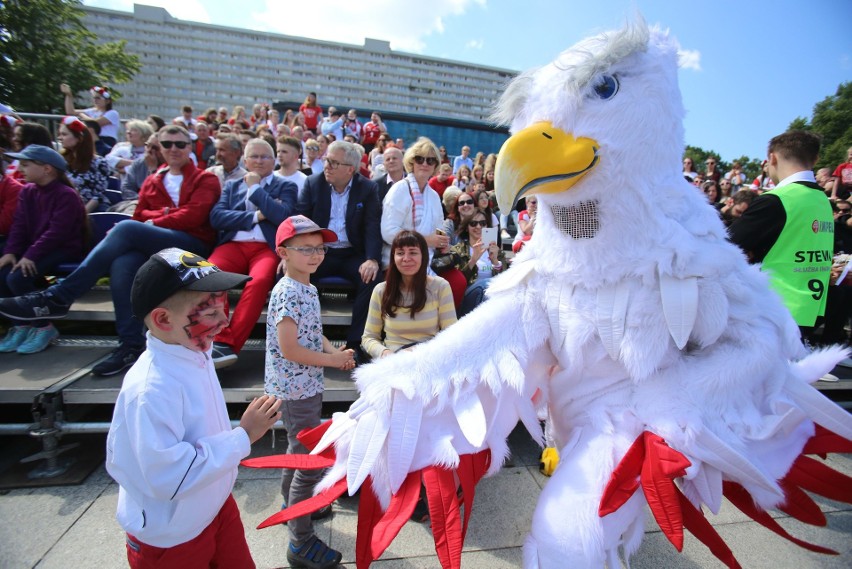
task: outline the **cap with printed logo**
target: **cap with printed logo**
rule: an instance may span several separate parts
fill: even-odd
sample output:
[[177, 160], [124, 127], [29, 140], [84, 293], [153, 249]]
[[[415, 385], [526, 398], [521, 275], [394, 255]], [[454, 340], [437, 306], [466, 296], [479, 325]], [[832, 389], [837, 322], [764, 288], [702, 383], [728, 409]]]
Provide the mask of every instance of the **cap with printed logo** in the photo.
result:
[[133, 314], [141, 320], [155, 308], [180, 290], [187, 290], [207, 292], [222, 292], [238, 286], [250, 280], [249, 276], [222, 271], [215, 265], [200, 255], [177, 248], [168, 248], [155, 253], [137, 271], [131, 288], [131, 299]]

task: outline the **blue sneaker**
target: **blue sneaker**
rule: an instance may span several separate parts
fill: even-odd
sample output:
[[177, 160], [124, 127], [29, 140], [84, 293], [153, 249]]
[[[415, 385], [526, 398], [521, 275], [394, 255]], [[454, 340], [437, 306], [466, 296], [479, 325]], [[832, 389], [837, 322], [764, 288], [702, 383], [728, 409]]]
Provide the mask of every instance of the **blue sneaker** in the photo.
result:
[[70, 310], [70, 306], [60, 302], [48, 291], [38, 291], [21, 296], [0, 299], [0, 314], [15, 320], [35, 320], [64, 318]]
[[43, 327], [31, 327], [30, 332], [25, 340], [17, 349], [17, 353], [22, 354], [30, 354], [40, 352], [47, 348], [50, 344], [52, 340], [56, 339], [59, 335], [58, 331], [51, 323]]
[[286, 556], [290, 566], [294, 568], [311, 569], [331, 569], [337, 567], [342, 558], [342, 554], [327, 545], [315, 535], [310, 537], [307, 541], [300, 546], [296, 546], [291, 542], [288, 547]]
[[31, 326], [15, 326], [9, 329], [6, 336], [0, 344], [0, 353], [6, 353], [15, 352], [22, 343], [24, 343], [32, 328]]

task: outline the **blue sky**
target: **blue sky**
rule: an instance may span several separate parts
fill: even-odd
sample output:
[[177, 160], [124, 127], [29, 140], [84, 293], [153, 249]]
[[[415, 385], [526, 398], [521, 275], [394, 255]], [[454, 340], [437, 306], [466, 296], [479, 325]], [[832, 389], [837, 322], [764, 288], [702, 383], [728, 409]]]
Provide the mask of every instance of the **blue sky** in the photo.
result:
[[[362, 45], [364, 37], [388, 40], [396, 50], [461, 60], [519, 71], [546, 63], [577, 41], [599, 31], [618, 28], [638, 10], [649, 23], [669, 28], [679, 41], [689, 63], [680, 70], [680, 84], [687, 112], [685, 124], [687, 144], [717, 151], [728, 161], [743, 155], [762, 159], [769, 138], [783, 131], [796, 116], [810, 117], [814, 104], [835, 93], [839, 83], [852, 80], [852, 38], [848, 30], [852, 19], [852, 0], [682, 0], [524, 0], [431, 0], [427, 3], [402, 0], [372, 0], [363, 3], [350, 0], [242, 0], [238, 3], [228, 0], [138, 0], [142, 3], [164, 6], [176, 18]], [[132, 12], [132, 0], [83, 0], [88, 5]]]

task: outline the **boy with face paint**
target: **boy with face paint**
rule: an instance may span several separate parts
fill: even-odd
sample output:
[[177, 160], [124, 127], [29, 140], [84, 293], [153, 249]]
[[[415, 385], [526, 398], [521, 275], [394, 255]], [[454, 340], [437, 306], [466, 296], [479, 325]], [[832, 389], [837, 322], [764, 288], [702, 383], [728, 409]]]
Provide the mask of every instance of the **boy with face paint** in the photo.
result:
[[127, 533], [126, 546], [130, 568], [155, 567], [161, 568], [210, 567], [254, 568], [237, 506], [231, 494], [240, 460], [250, 454], [250, 447], [280, 418], [279, 401], [266, 395], [251, 401], [237, 428], [232, 428], [210, 354], [214, 336], [227, 325], [226, 291], [250, 279], [246, 276], [222, 271], [202, 257], [174, 247], [155, 253], [137, 272], [131, 291], [133, 314], [148, 326], [146, 350], [124, 377], [107, 440], [106, 469], [120, 485], [116, 518]]

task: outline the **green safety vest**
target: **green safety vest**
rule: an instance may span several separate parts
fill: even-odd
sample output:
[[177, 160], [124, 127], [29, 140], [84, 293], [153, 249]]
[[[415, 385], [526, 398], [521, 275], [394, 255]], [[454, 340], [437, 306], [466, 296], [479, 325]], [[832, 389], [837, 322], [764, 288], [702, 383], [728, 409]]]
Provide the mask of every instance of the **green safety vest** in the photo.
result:
[[834, 223], [830, 203], [822, 192], [802, 184], [792, 183], [765, 193], [779, 197], [786, 213], [786, 222], [776, 242], [764, 258], [761, 269], [769, 273], [771, 286], [780, 296], [799, 326], [813, 326], [818, 316], [822, 316], [825, 311], [828, 283], [833, 257], [833, 241]]

